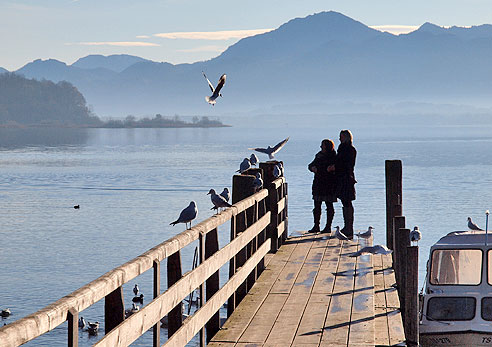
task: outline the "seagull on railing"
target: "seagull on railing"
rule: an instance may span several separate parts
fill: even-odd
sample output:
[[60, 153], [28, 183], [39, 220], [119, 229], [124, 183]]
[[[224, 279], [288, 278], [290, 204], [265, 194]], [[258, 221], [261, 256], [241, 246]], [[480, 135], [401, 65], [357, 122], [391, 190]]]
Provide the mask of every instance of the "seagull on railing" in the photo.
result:
[[476, 224], [472, 221], [471, 217], [466, 218], [468, 219], [468, 227], [471, 231], [472, 230], [482, 231], [484, 229], [482, 229]]
[[259, 158], [253, 153], [252, 153], [249, 159], [250, 159], [250, 161], [251, 165], [256, 166], [259, 162]]
[[204, 72], [202, 71], [203, 74], [208, 83], [209, 86], [212, 92], [212, 96], [206, 96], [205, 99], [208, 103], [214, 106], [216, 102], [217, 97], [221, 96], [222, 98], [222, 93], [221, 95], [220, 91], [224, 85], [226, 80], [226, 73], [221, 76], [217, 85], [215, 88], [206, 76]]
[[362, 232], [357, 233], [357, 236], [360, 238], [368, 239], [369, 238], [372, 236], [374, 228], [371, 226], [369, 226], [367, 231], [360, 233]]
[[353, 253], [348, 256], [353, 257], [357, 257], [363, 254], [374, 254], [372, 255], [380, 254], [384, 255], [391, 254], [393, 251], [387, 248], [386, 246], [382, 245], [377, 245], [373, 246], [368, 246], [364, 247], [358, 251]]
[[266, 148], [257, 147], [255, 148], [249, 148], [250, 150], [254, 150], [268, 155], [269, 157], [269, 159], [274, 159], [274, 155], [284, 146], [289, 139], [289, 137], [287, 137], [287, 138], [277, 144], [273, 147], [269, 146]]
[[257, 172], [256, 175], [256, 177], [253, 182], [253, 185], [255, 192], [259, 191], [263, 186], [263, 181], [261, 177], [261, 173], [259, 172]]
[[185, 223], [186, 228], [188, 229], [187, 224], [188, 223], [190, 223], [190, 229], [191, 227], [191, 223], [196, 217], [198, 212], [196, 204], [194, 201], [191, 201], [189, 205], [189, 206], [182, 210], [177, 220], [169, 224], [171, 225], [175, 225], [179, 223]]
[[410, 232], [409, 237], [411, 242], [416, 242], [418, 246], [418, 241], [420, 241], [422, 236], [418, 226], [415, 226], [413, 230]]
[[220, 208], [232, 207], [230, 206], [233, 206], [229, 204], [223, 196], [219, 195], [217, 195], [214, 189], [210, 189], [207, 195], [210, 194], [211, 196], [211, 200], [214, 206], [212, 209], [217, 209], [218, 212]]
[[224, 197], [224, 198], [228, 203], [230, 199], [230, 192], [228, 188], [226, 186], [223, 191], [220, 194], [220, 196]]
[[235, 172], [244, 173], [242, 172], [246, 171], [251, 168], [251, 163], [249, 158], [244, 158], [240, 165], [240, 169]]
[[273, 171], [273, 175], [275, 178], [279, 178], [281, 175], [281, 170], [279, 164], [278, 164], [274, 166]]

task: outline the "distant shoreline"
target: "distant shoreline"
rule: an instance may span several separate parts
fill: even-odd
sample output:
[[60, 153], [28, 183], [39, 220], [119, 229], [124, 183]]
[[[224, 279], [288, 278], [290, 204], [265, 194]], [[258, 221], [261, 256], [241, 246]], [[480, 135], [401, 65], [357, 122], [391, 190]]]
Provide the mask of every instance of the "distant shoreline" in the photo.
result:
[[100, 125], [96, 126], [92, 125], [72, 125], [50, 124], [35, 125], [33, 124], [29, 125], [21, 124], [0, 124], [0, 129], [33, 129], [40, 128], [38, 129], [50, 128], [57, 128], [64, 129], [62, 128], [79, 129], [148, 129], [171, 128], [217, 128], [232, 127], [232, 125], [225, 124], [217, 125], [198, 125], [194, 124], [180, 125], [154, 126], [116, 126]]

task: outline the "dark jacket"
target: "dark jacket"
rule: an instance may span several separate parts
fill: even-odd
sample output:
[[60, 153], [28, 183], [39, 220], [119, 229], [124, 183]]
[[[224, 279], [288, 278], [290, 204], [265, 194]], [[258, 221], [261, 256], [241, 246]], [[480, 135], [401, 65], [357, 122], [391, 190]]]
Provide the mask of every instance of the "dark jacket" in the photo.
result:
[[357, 152], [353, 145], [348, 143], [341, 143], [338, 148], [335, 165], [335, 171], [337, 179], [337, 183], [336, 196], [341, 200], [355, 200], [356, 198], [355, 183], [357, 183], [354, 172]]
[[335, 164], [336, 153], [333, 149], [333, 151], [325, 153], [321, 152], [321, 151], [317, 153], [314, 160], [308, 165], [308, 168], [311, 172], [314, 165], [318, 169], [314, 176], [312, 187], [312, 191], [313, 197], [325, 197], [330, 199], [335, 197], [336, 177], [334, 172], [327, 172], [328, 166]]

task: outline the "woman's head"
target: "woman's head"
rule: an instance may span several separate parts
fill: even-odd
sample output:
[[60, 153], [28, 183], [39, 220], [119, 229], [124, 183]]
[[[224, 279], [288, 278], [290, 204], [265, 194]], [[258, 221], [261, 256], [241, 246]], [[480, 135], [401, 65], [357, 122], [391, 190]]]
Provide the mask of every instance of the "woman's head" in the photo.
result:
[[321, 147], [323, 150], [323, 146], [327, 152], [334, 150], [334, 142], [332, 140], [328, 139], [324, 139], [323, 141], [322, 139]]
[[352, 144], [353, 140], [353, 136], [350, 130], [341, 130], [340, 135], [340, 142], [343, 143], [347, 143]]

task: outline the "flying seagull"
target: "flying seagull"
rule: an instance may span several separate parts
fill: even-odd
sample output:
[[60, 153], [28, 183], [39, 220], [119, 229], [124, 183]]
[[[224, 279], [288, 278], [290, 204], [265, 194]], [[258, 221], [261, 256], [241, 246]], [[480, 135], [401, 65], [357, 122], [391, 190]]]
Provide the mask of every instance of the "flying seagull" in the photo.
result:
[[210, 194], [211, 196], [211, 200], [214, 206], [212, 209], [217, 209], [218, 212], [219, 208], [231, 207], [231, 206], [222, 195], [217, 195], [214, 189], [210, 189], [207, 195]]
[[249, 148], [250, 150], [254, 150], [261, 153], [267, 154], [269, 157], [269, 159], [274, 159], [274, 155], [282, 148], [289, 139], [289, 137], [287, 137], [287, 138], [277, 144], [273, 147], [269, 146], [266, 148], [257, 147], [255, 148]]
[[476, 224], [472, 221], [471, 217], [468, 217], [468, 228], [471, 230], [476, 230], [480, 231], [484, 229], [479, 228], [477, 224]]
[[363, 238], [366, 239], [371, 237], [374, 229], [372, 226], [369, 226], [367, 231], [363, 232], [356, 233], [359, 238]]
[[228, 203], [230, 199], [230, 192], [228, 188], [226, 186], [223, 191], [220, 194], [220, 196], [224, 197], [224, 198]]
[[180, 214], [178, 219], [170, 224], [174, 226], [175, 225], [179, 223], [185, 223], [186, 228], [187, 227], [187, 223], [190, 223], [190, 229], [191, 227], [191, 221], [196, 218], [198, 212], [196, 204], [194, 201], [191, 201], [189, 205], [189, 206], [182, 210]]
[[208, 103], [214, 106], [216, 102], [217, 97], [221, 96], [222, 98], [222, 94], [220, 92], [220, 91], [224, 85], [226, 80], [226, 73], [221, 76], [217, 85], [214, 89], [214, 87], [207, 77], [203, 71], [202, 70], [203, 75], [207, 81], [210, 88], [212, 92], [212, 96], [206, 96], [205, 99]]
[[393, 251], [387, 248], [386, 246], [382, 245], [376, 245], [374, 246], [368, 246], [364, 247], [358, 251], [353, 253], [348, 256], [352, 257], [356, 257], [359, 256], [363, 254], [383, 254], [381, 255], [391, 254]]
[[417, 242], [418, 245], [418, 241], [422, 239], [421, 238], [422, 236], [418, 226], [415, 226], [413, 230], [410, 232], [409, 237], [411, 242]]

